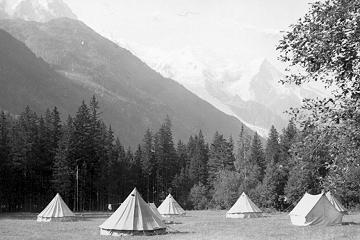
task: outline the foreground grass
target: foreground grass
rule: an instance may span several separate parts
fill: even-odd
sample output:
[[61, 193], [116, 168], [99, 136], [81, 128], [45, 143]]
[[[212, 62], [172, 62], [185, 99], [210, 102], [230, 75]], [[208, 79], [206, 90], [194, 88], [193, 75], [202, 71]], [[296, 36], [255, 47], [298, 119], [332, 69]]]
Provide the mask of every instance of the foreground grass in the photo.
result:
[[[186, 217], [180, 217], [174, 219], [175, 224], [168, 225], [170, 233], [165, 235], [151, 236], [133, 236], [121, 237], [121, 239], [166, 240], [189, 239], [193, 240], [198, 239], [214, 239], [218, 240], [237, 239], [275, 240], [284, 239], [304, 239], [308, 240], [317, 239], [349, 239], [353, 240], [360, 239], [360, 214], [344, 216], [344, 225], [328, 227], [298, 227], [291, 225], [289, 218], [286, 214], [267, 215], [266, 217], [254, 219], [225, 219], [225, 211], [188, 211]], [[83, 240], [101, 239], [106, 240], [119, 238], [100, 236], [98, 226], [106, 219], [103, 214], [96, 217], [90, 215], [77, 222], [65, 222], [37, 223], [34, 216], [24, 216], [20, 217], [0, 215], [0, 240], [64, 239], [68, 240], [72, 239]]]

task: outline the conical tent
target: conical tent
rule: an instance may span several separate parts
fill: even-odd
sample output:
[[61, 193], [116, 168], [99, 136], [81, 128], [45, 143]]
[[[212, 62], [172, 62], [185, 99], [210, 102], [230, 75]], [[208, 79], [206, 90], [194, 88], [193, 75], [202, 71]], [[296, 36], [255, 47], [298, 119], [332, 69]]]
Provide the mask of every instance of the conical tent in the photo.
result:
[[261, 217], [262, 215], [262, 211], [257, 207], [255, 203], [253, 203], [251, 199], [243, 192], [235, 203], [229, 210], [226, 214], [227, 219], [228, 218], [250, 218]]
[[71, 211], [61, 197], [59, 193], [57, 193], [55, 197], [53, 199], [46, 207], [37, 217], [37, 221], [40, 222], [61, 221], [70, 221], [74, 219], [75, 218], [75, 214]]
[[177, 202], [170, 193], [166, 198], [161, 204], [158, 208], [159, 213], [164, 217], [169, 217], [174, 216], [185, 215], [185, 211]]
[[150, 208], [156, 216], [160, 218], [162, 221], [163, 219], [161, 215], [156, 207], [157, 206], [153, 203], [148, 203], [150, 207]]
[[303, 197], [291, 212], [289, 213], [292, 224], [300, 226], [317, 225], [333, 225], [342, 223], [342, 218], [343, 214], [340, 213], [330, 202], [327, 198], [324, 193], [323, 193], [317, 195], [313, 195], [305, 193]]
[[326, 196], [333, 206], [340, 212], [344, 214], [348, 213], [347, 212], [346, 208], [342, 205], [340, 201], [339, 201], [330, 191], [326, 193]]
[[135, 188], [126, 199], [120, 206], [104, 223], [99, 226], [101, 235], [107, 235], [118, 236], [130, 234], [160, 234], [166, 232], [166, 227], [162, 220], [154, 214], [150, 207], [143, 199], [138, 192], [136, 188]]

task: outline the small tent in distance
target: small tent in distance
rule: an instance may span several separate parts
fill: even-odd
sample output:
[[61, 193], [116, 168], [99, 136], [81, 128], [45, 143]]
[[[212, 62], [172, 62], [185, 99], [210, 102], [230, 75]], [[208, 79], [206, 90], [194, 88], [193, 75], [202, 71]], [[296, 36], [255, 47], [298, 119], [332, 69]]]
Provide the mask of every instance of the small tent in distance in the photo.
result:
[[168, 217], [185, 215], [186, 214], [185, 210], [181, 207], [173, 197], [171, 194], [168, 194], [168, 195], [158, 208], [159, 213], [164, 217]]
[[326, 196], [330, 202], [337, 210], [343, 214], [347, 214], [347, 210], [346, 209], [336, 197], [329, 191], [326, 194]]
[[255, 203], [253, 203], [251, 199], [243, 192], [235, 203], [229, 210], [226, 214], [226, 218], [252, 218], [261, 217], [262, 215], [262, 211], [257, 207]]
[[153, 203], [148, 203], [150, 208], [156, 216], [160, 218], [162, 221], [163, 219], [163, 218], [156, 207], [157, 206]]
[[128, 235], [145, 235], [162, 234], [166, 232], [166, 227], [162, 220], [155, 215], [148, 204], [145, 202], [138, 192], [136, 188], [135, 188], [126, 199], [120, 206], [104, 223], [100, 225], [100, 234], [103, 235], [119, 236]]
[[289, 213], [291, 221], [293, 225], [301, 226], [318, 225], [330, 225], [341, 224], [342, 220], [342, 215], [330, 202], [327, 198], [324, 193], [322, 193], [317, 195], [313, 195], [306, 193], [304, 195], [292, 211]]
[[53, 199], [37, 217], [37, 221], [40, 222], [61, 221], [71, 221], [75, 219], [75, 215], [68, 207], [61, 197], [59, 193], [57, 193], [55, 197]]

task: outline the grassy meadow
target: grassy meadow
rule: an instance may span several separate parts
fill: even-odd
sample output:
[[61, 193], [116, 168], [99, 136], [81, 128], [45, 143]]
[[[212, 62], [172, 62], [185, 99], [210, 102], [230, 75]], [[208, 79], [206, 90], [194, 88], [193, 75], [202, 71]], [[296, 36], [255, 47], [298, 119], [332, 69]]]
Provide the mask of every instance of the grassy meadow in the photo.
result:
[[278, 240], [283, 239], [304, 239], [308, 240], [317, 239], [332, 239], [336, 240], [349, 239], [353, 240], [360, 239], [360, 214], [353, 214], [345, 216], [343, 220], [343, 225], [327, 227], [299, 227], [291, 225], [290, 220], [286, 213], [276, 214], [267, 214], [264, 218], [250, 219], [225, 219], [225, 211], [212, 211], [188, 211], [186, 216], [173, 219], [174, 224], [169, 224], [169, 233], [164, 235], [148, 236], [135, 236], [117, 237], [100, 236], [98, 227], [106, 218], [106, 214], [87, 215], [83, 216], [80, 221], [72, 222], [60, 222], [40, 223], [36, 222], [36, 216], [28, 214], [22, 215], [0, 215], [0, 240], [7, 240], [64, 239], [69, 240], [74, 239], [78, 240], [109, 239], [128, 239], [135, 240], [140, 239], [145, 240], [156, 239], [163, 240], [191, 239], [191, 240], [202, 239], [206, 240], [211, 239], [221, 240], [234, 239]]

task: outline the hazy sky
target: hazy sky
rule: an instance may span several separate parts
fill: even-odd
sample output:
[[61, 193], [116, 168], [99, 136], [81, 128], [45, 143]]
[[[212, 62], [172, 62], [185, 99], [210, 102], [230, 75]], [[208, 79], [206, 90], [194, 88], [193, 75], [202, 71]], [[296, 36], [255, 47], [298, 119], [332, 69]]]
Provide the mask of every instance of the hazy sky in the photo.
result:
[[118, 41], [122, 44], [141, 51], [161, 51], [166, 52], [187, 48], [194, 49], [210, 61], [246, 62], [252, 59], [266, 57], [272, 60], [276, 58], [275, 46], [280, 38], [280, 30], [286, 30], [289, 25], [296, 22], [299, 17], [303, 16], [309, 7], [310, 0], [64, 0], [81, 20], [102, 34]]

